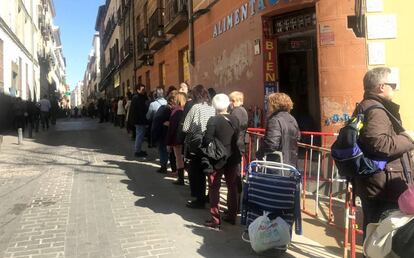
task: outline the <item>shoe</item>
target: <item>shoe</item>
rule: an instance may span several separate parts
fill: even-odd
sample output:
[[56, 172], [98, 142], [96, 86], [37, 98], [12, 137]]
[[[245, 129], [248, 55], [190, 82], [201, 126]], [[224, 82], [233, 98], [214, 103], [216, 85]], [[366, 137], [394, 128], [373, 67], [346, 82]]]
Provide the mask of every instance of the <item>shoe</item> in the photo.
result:
[[221, 219], [224, 221], [232, 225], [235, 225], [236, 224], [236, 220], [231, 218], [227, 216], [225, 216]]
[[205, 204], [197, 200], [191, 200], [193, 201], [188, 201], [186, 205], [188, 208], [197, 209], [203, 209], [205, 208]]
[[184, 180], [177, 179], [177, 180], [172, 183], [175, 185], [185, 185]]
[[146, 157], [148, 155], [145, 151], [141, 151], [139, 152], [135, 152], [134, 156], [135, 154], [135, 157]]
[[208, 220], [204, 223], [204, 227], [205, 226], [212, 229], [219, 230], [220, 230], [220, 224], [215, 223], [213, 220]]
[[156, 171], [159, 173], [166, 174], [167, 172], [167, 171], [166, 167], [162, 167]]

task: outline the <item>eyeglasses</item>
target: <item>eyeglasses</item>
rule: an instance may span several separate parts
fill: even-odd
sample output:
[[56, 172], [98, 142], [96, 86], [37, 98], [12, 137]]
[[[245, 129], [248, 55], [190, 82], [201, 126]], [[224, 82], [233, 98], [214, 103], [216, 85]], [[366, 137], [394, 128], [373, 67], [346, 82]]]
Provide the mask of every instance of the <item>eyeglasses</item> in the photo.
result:
[[394, 90], [396, 90], [397, 86], [397, 84], [395, 83], [383, 83], [384, 85], [388, 85], [389, 86]]

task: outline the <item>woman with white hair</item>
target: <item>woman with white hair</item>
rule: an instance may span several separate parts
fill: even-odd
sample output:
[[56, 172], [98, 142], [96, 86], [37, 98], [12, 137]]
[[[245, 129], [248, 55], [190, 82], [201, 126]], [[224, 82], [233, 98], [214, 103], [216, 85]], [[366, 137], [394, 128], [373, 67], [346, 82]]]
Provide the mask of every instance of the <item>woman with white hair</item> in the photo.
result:
[[219, 228], [221, 223], [219, 207], [221, 179], [224, 174], [228, 190], [227, 201], [228, 212], [227, 216], [222, 219], [231, 224], [235, 224], [237, 214], [238, 196], [237, 183], [238, 167], [241, 161], [241, 155], [237, 143], [239, 128], [239, 123], [236, 117], [227, 113], [227, 110], [230, 104], [230, 101], [228, 96], [224, 94], [216, 94], [212, 100], [212, 104], [216, 111], [216, 115], [210, 118], [207, 124], [207, 128], [203, 140], [203, 147], [207, 146], [216, 139], [220, 141], [226, 149], [227, 157], [221, 164], [217, 163], [213, 165], [213, 170], [208, 173], [209, 196], [211, 219], [205, 222], [205, 226], [213, 228]]

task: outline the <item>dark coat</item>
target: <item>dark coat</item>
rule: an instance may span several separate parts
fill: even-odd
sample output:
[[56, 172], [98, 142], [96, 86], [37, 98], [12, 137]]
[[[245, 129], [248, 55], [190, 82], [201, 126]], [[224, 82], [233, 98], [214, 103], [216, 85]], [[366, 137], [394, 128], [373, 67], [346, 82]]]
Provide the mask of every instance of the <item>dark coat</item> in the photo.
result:
[[[385, 111], [381, 109], [373, 109], [365, 114], [364, 125], [360, 133], [359, 144], [366, 157], [388, 161], [385, 170], [375, 174], [365, 177], [358, 177], [354, 179], [356, 194], [365, 198], [376, 198], [389, 201], [397, 201], [400, 194], [406, 190], [407, 188], [403, 171], [403, 163], [407, 167], [407, 171], [410, 175], [412, 171], [412, 159], [410, 151], [414, 149], [414, 142], [411, 137], [402, 131], [402, 127], [394, 123], [394, 125]], [[362, 111], [375, 104], [381, 104], [400, 121], [399, 105], [375, 95], [365, 95], [363, 100], [360, 105]]]
[[267, 122], [265, 135], [261, 144], [258, 151], [257, 150], [256, 157], [261, 160], [265, 155], [271, 153], [275, 151], [281, 151], [283, 155], [283, 162], [296, 167], [298, 158], [298, 141], [300, 138], [300, 131], [297, 122], [293, 116], [289, 112], [284, 111], [273, 113], [269, 118]]
[[[232, 115], [226, 114], [224, 119], [224, 115], [218, 115], [211, 117], [208, 121], [206, 128], [205, 134], [203, 140], [202, 147], [207, 147], [209, 143], [213, 141], [215, 137], [216, 138], [221, 141], [221, 142], [226, 149], [226, 151], [229, 156], [225, 161], [225, 167], [230, 167], [238, 164], [241, 162], [241, 158], [240, 151], [237, 144], [237, 140], [239, 133], [239, 122], [237, 118]], [[222, 163], [221, 166], [224, 166]]]
[[178, 140], [177, 135], [180, 123], [182, 119], [184, 112], [183, 108], [179, 106], [175, 106], [171, 112], [171, 115], [169, 121], [169, 125], [167, 135], [167, 142], [166, 142], [168, 146], [173, 146], [182, 145], [183, 142]]
[[151, 138], [152, 144], [166, 144], [167, 133], [168, 131], [168, 126], [164, 125], [165, 122], [169, 121], [169, 120], [171, 113], [172, 108], [168, 105], [163, 105], [158, 108], [158, 109], [155, 113], [155, 114], [152, 120], [151, 131]]
[[238, 119], [240, 127], [240, 129], [237, 143], [241, 152], [244, 153], [246, 148], [246, 144], [248, 143], [248, 137], [246, 133], [248, 126], [248, 114], [246, 110], [243, 106], [239, 106], [234, 108], [231, 113], [233, 115]]
[[146, 114], [148, 110], [148, 107], [146, 103], [148, 99], [146, 95], [142, 94], [137, 94], [135, 95], [134, 95], [131, 101], [131, 103], [128, 120], [129, 122], [130, 120], [133, 125], [147, 125], [148, 123], [147, 119], [146, 118]]

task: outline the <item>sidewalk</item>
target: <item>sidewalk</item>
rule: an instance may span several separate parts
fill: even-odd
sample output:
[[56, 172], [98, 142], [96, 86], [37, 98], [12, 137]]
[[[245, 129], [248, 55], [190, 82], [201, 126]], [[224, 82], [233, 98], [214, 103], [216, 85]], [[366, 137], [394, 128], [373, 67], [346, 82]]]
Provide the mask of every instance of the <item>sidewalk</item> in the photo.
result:
[[[48, 132], [41, 132], [32, 140], [25, 140], [23, 145], [16, 145], [18, 139], [14, 136], [5, 136], [0, 152], [0, 200], [3, 205], [0, 209], [0, 257], [181, 257], [261, 257], [253, 252], [248, 243], [243, 242], [241, 238], [243, 227], [224, 224], [220, 232], [207, 229], [201, 225], [208, 216], [208, 210], [190, 210], [184, 205], [189, 196], [189, 189], [171, 184], [173, 179], [156, 173], [157, 164], [151, 160], [139, 161], [133, 157], [132, 143], [125, 131], [108, 124], [99, 124], [95, 121], [84, 119], [61, 121]], [[324, 246], [306, 237], [307, 226], [304, 227], [305, 236], [293, 236], [292, 245], [283, 257], [340, 257], [334, 255]], [[155, 149], [149, 149], [150, 157], [156, 158]]]

